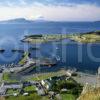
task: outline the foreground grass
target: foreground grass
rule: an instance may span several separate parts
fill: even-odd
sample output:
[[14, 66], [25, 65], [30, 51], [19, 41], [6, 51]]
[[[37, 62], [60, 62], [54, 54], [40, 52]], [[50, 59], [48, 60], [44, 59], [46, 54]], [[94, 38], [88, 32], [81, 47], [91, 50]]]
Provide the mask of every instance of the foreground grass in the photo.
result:
[[47, 96], [43, 97], [45, 96], [41, 97], [43, 96], [39, 96], [35, 93], [32, 93], [34, 94], [30, 94], [29, 96], [24, 96], [22, 95], [15, 97], [14, 96], [6, 97], [5, 100], [49, 100]]
[[91, 91], [86, 92], [86, 93], [81, 95], [79, 100], [100, 100], [100, 88], [96, 88], [98, 89], [95, 89]]
[[76, 97], [74, 95], [70, 94], [64, 94], [66, 93], [62, 94], [61, 93], [62, 100], [76, 100]]
[[[12, 96], [4, 98], [6, 99], [4, 100], [49, 100], [51, 99], [47, 97], [49, 96], [40, 96], [35, 93], [34, 93], [32, 94], [31, 94], [27, 96], [20, 95], [16, 97]], [[64, 94], [66, 93], [60, 95], [62, 99], [60, 100], [76, 100], [76, 97], [74, 95], [70, 94]], [[58, 100], [56, 98], [53, 100]]]

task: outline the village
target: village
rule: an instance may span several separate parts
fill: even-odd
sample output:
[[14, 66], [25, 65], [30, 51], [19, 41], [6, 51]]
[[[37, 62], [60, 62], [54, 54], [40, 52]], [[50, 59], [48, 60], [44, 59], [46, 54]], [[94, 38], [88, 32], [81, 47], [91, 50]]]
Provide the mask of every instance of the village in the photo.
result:
[[[100, 87], [100, 78], [99, 80], [100, 74], [100, 67], [98, 70], [98, 75], [91, 75], [78, 72], [74, 68], [73, 70], [69, 69], [65, 70], [63, 69], [57, 72], [39, 73], [34, 74], [30, 75], [27, 75], [27, 74], [30, 70], [35, 68], [36, 62], [34, 62], [34, 60], [29, 58], [29, 57], [24, 56], [24, 62], [22, 58], [21, 64], [23, 62], [25, 63], [22, 65], [20, 64], [16, 65], [12, 64], [8, 65], [5, 65], [1, 66], [0, 72], [0, 85], [1, 83], [0, 90], [0, 96], [6, 98], [6, 100], [9, 100], [10, 97], [10, 99], [11, 100], [12, 96], [13, 97], [17, 98], [21, 96], [25, 98], [25, 97], [27, 98], [31, 96], [31, 98], [35, 98], [32, 100], [38, 100], [38, 98], [45, 98], [45, 100], [55, 100], [53, 99], [62, 100], [66, 100], [66, 98], [70, 98], [72, 100], [77, 99], [85, 90], [85, 93], [87, 88], [83, 88], [88, 84], [89, 86], [93, 86]], [[35, 96], [33, 95], [31, 94], [35, 94]], [[14, 98], [12, 99], [14, 100]], [[26, 98], [25, 100], [27, 100]]]

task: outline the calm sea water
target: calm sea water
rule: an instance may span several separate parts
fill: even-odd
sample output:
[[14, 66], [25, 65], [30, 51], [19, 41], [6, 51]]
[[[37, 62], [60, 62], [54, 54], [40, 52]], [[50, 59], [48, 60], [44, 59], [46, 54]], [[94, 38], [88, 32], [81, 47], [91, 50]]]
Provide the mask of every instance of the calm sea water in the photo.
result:
[[[62, 34], [81, 33], [86, 32], [98, 30], [100, 30], [100, 23], [84, 22], [59, 22], [52, 23], [54, 22], [48, 22], [50, 23], [44, 22], [46, 23], [23, 24], [0, 24], [0, 48], [6, 49], [4, 53], [0, 53], [0, 64], [8, 64], [13, 62], [14, 63], [18, 63], [18, 62], [21, 58], [22, 54], [20, 53], [12, 53], [11, 50], [15, 48], [23, 49], [28, 50], [28, 46], [29, 47], [34, 45], [30, 45], [23, 43], [20, 42], [20, 41], [25, 35], [34, 34], [57, 34], [55, 33]], [[80, 70], [89, 71], [96, 71], [98, 67], [100, 64], [99, 57], [100, 59], [100, 44], [94, 44], [91, 46], [91, 50], [92, 54], [95, 58], [99, 58], [96, 60], [92, 59], [90, 55], [88, 53], [88, 44], [84, 44], [80, 45], [81, 44], [74, 43], [71, 41], [70, 40], [68, 44], [66, 44], [66, 40], [62, 42], [60, 41], [55, 43], [55, 45], [54, 45], [51, 43], [47, 43], [40, 45], [41, 49], [41, 56], [50, 57], [55, 57], [53, 56], [60, 57], [61, 59], [57, 65], [57, 66], [48, 69], [51, 70], [55, 70], [58, 69], [62, 67], [66, 67], [70, 66], [71, 67], [75, 67]], [[36, 56], [40, 57], [40, 53], [35, 52], [37, 51], [32, 51], [31, 53], [33, 58], [34, 57]], [[82, 52], [77, 52], [79, 51], [79, 47]], [[46, 68], [44, 67], [45, 70], [49, 70]]]

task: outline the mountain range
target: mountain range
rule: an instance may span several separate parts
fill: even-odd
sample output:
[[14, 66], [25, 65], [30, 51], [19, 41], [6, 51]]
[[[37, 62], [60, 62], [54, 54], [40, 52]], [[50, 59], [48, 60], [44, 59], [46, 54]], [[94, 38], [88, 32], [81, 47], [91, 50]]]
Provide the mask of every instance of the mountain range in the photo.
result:
[[[43, 19], [39, 18], [41, 19], [32, 20], [28, 20], [24, 18], [15, 18], [17, 19], [12, 19], [8, 20], [0, 21], [0, 24], [31, 24], [41, 22], [60, 22], [58, 21], [49, 21], [42, 18]], [[93, 22], [100, 23], [100, 21], [95, 21]], [[66, 22], [68, 22], [67, 20]], [[77, 21], [76, 20], [76, 22], [77, 22]]]
[[24, 18], [15, 18], [17, 19], [12, 19], [8, 20], [0, 21], [0, 24], [31, 24], [37, 22], [49, 22], [45, 20], [28, 20]]

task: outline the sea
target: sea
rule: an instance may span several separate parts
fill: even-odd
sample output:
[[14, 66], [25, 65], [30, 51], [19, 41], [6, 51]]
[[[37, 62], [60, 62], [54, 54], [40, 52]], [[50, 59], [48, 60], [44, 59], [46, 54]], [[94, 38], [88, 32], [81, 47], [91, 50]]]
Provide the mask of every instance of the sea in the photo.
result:
[[[54, 42], [50, 42], [39, 44], [34, 44], [24, 43], [19, 40], [22, 40], [26, 35], [41, 34], [71, 34], [75, 33], [75, 34], [79, 33], [83, 33], [88, 32], [100, 30], [100, 23], [96, 22], [35, 22], [31, 24], [8, 24], [0, 24], [0, 49], [4, 49], [5, 51], [4, 53], [0, 53], [0, 65], [7, 64], [15, 63], [16, 64], [19, 62], [22, 57], [23, 53], [19, 52], [12, 52], [12, 49], [21, 49], [27, 51], [28, 51], [31, 53], [31, 57], [34, 58], [40, 58], [44, 57], [46, 58], [50, 58], [54, 59], [54, 58], [58, 59], [57, 65], [54, 66], [49, 68], [47, 66], [43, 66], [41, 69], [41, 70], [48, 71], [55, 71], [59, 69], [68, 68], [75, 68], [80, 71], [91, 72], [97, 72], [97, 70], [100, 65], [100, 45], [99, 43], [89, 44], [83, 44], [72, 41], [67, 39]], [[29, 51], [30, 46], [31, 47], [39, 47], [40, 49], [41, 50], [37, 50]]]

